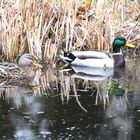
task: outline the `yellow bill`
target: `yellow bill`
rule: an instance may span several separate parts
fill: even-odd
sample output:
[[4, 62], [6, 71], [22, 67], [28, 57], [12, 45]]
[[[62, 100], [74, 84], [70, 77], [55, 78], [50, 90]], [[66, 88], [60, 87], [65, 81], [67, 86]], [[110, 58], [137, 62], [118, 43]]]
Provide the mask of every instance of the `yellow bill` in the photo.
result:
[[37, 67], [42, 68], [42, 65], [36, 62], [38, 61], [34, 60], [33, 63], [33, 65]]
[[135, 48], [135, 46], [133, 44], [126, 42], [125, 46], [129, 48]]

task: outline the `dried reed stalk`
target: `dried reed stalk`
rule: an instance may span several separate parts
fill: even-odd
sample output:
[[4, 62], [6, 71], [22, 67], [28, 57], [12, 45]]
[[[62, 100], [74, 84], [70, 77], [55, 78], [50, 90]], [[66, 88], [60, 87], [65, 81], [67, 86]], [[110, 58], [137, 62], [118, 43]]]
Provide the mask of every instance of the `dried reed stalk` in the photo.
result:
[[[0, 2], [0, 45], [2, 54], [5, 54], [5, 59], [13, 61], [17, 54], [29, 50], [30, 53], [34, 54], [40, 58], [46, 58], [50, 63], [54, 63], [57, 56], [57, 52], [59, 49], [63, 49], [66, 51], [86, 49], [90, 49], [91, 48], [101, 50], [111, 51], [111, 45], [115, 35], [121, 34], [130, 39], [134, 42], [140, 39], [140, 36], [134, 32], [139, 32], [139, 26], [138, 22], [139, 16], [139, 1], [132, 2], [128, 2], [123, 0], [118, 1], [102, 0], [95, 1], [87, 0], [84, 2], [87, 4], [84, 10], [85, 10], [83, 14], [85, 20], [77, 20], [76, 14], [82, 4], [80, 0], [77, 1], [73, 0], [61, 1], [33, 0], [12, 0], [10, 1], [6, 0]], [[128, 25], [133, 28], [130, 33]], [[91, 19], [88, 18], [90, 14]], [[130, 24], [132, 21], [134, 24]]]

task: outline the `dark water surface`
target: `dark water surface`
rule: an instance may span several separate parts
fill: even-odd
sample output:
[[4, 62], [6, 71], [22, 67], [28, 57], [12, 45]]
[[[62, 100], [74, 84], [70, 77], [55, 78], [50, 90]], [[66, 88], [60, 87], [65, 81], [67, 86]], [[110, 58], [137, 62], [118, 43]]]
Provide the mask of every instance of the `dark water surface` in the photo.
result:
[[[18, 86], [10, 84], [7, 85], [2, 83], [0, 85], [0, 96], [1, 94], [0, 103], [0, 140], [139, 140], [140, 138], [140, 74], [140, 67], [137, 62], [136, 64], [132, 62], [123, 75], [119, 69], [119, 75], [117, 72], [115, 77], [110, 74], [110, 77], [107, 73], [107, 77], [98, 75], [97, 76], [90, 74], [85, 76], [84, 72], [80, 72], [76, 75], [70, 73], [65, 74], [57, 70], [53, 70], [49, 69], [41, 79], [39, 79], [40, 86], [33, 88], [26, 86]], [[79, 78], [80, 73], [84, 78], [83, 79], [75, 78], [78, 75]], [[87, 80], [90, 76], [91, 80]]]

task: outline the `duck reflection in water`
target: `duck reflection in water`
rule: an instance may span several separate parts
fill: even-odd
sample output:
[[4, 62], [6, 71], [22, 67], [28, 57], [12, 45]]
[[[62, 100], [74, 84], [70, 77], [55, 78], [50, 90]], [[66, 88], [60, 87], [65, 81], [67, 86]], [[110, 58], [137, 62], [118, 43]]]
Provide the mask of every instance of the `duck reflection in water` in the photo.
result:
[[125, 68], [118, 68], [112, 69], [114, 68], [108, 68], [104, 69], [102, 68], [84, 67], [72, 65], [69, 65], [65, 67], [61, 70], [64, 71], [64, 74], [67, 74], [74, 78], [78, 78], [86, 80], [96, 81], [100, 81], [104, 80], [108, 78], [113, 78], [118, 79], [122, 78], [125, 74]]
[[78, 78], [86, 80], [99, 81], [101, 81], [113, 76], [113, 69], [111, 68], [106, 69], [100, 68], [83, 67], [79, 66], [72, 66], [68, 65], [70, 66], [65, 67], [62, 71], [67, 74], [74, 78]]
[[71, 68], [69, 68], [65, 69], [65, 73], [69, 74], [71, 77], [94, 81], [98, 82], [99, 81], [103, 81], [109, 78], [110, 78], [108, 93], [109, 93], [109, 103], [106, 107], [105, 112], [105, 117], [104, 119], [105, 123], [104, 127], [101, 127], [99, 133], [100, 136], [105, 139], [110, 139], [111, 137], [113, 138], [117, 131], [117, 139], [120, 140], [129, 140], [131, 139], [132, 121], [131, 111], [131, 107], [127, 98], [127, 94], [131, 88], [131, 84], [127, 81], [125, 81], [125, 69], [118, 69], [120, 68], [113, 70], [115, 69], [101, 69], [85, 67], [71, 66]]
[[[114, 97], [110, 98], [110, 102], [105, 111], [105, 116], [104, 120], [105, 124], [106, 127], [101, 127], [100, 132], [99, 132], [104, 138], [109, 139], [110, 137], [114, 137], [116, 134], [117, 132], [117, 138], [115, 139], [122, 140], [131, 140], [132, 130], [133, 126], [132, 125], [132, 120], [131, 107], [126, 94], [128, 91], [129, 93], [129, 85], [126, 86], [128, 87], [124, 87], [123, 82], [125, 82], [119, 79], [112, 80], [109, 90], [109, 91], [111, 95], [109, 95]], [[126, 91], [127, 89], [127, 92]]]

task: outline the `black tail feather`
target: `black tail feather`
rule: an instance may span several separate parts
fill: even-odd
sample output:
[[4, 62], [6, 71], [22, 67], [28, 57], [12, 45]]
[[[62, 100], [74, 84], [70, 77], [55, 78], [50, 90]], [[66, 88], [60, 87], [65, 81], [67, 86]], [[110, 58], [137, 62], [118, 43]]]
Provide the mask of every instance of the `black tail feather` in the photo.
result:
[[[63, 49], [63, 57], [61, 57], [69, 63], [73, 62], [76, 58], [76, 57], [75, 54], [74, 56], [72, 52], [68, 53], [70, 52], [65, 52]], [[62, 56], [62, 55], [61, 54], [61, 56]]]
[[76, 56], [71, 53], [64, 52], [64, 57], [67, 57], [73, 61], [76, 59]]

